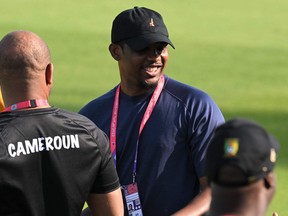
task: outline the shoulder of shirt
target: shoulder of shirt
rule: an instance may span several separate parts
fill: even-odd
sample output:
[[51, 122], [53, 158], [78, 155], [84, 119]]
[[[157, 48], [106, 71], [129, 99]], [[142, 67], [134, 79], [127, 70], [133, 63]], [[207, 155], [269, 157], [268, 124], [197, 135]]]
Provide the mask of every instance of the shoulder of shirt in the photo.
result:
[[48, 116], [54, 116], [56, 122], [58, 120], [57, 119], [69, 122], [79, 126], [80, 127], [84, 128], [88, 131], [92, 131], [96, 129], [95, 128], [99, 129], [97, 127], [91, 120], [84, 116], [78, 113], [55, 107], [50, 107], [52, 108], [44, 109], [38, 109], [21, 112], [15, 112], [1, 113], [0, 120], [0, 130], [2, 131], [3, 128], [7, 126], [15, 120], [24, 117], [26, 118], [38, 116], [41, 118], [51, 118]]
[[95, 105], [95, 104], [100, 105], [104, 103], [102, 102], [108, 102], [106, 101], [110, 102], [113, 101], [115, 95], [116, 87], [118, 86], [115, 87], [111, 90], [98, 97], [97, 97], [89, 102], [80, 109], [79, 113], [81, 113], [85, 110], [90, 109], [88, 108], [93, 108], [94, 111]]
[[82, 122], [80, 123], [87, 122], [87, 124], [90, 124], [95, 125], [90, 119], [83, 115], [79, 114], [79, 113], [67, 110], [66, 109], [58, 108], [58, 112], [56, 112], [60, 115], [64, 115], [63, 116], [73, 121], [78, 122]]
[[167, 76], [165, 76], [166, 82], [163, 90], [167, 93], [176, 98], [182, 101], [191, 100], [206, 100], [210, 101], [211, 97], [205, 92], [204, 91], [197, 88], [181, 82], [171, 78]]

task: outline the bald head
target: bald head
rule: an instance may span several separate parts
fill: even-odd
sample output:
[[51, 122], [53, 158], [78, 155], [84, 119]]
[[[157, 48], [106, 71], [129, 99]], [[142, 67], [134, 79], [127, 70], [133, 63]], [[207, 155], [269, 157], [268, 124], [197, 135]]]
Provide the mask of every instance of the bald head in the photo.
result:
[[7, 34], [0, 42], [0, 84], [2, 88], [3, 96], [5, 104], [7, 105], [7, 101], [11, 98], [17, 98], [17, 100], [24, 100], [29, 99], [46, 98], [49, 94], [52, 81], [52, 72], [53, 68], [50, 57], [50, 52], [47, 45], [39, 36], [32, 32], [28, 31], [15, 31]]
[[1, 40], [0, 45], [0, 76], [6, 76], [4, 75], [12, 76], [16, 75], [21, 76], [30, 71], [36, 72], [45, 70], [46, 65], [50, 62], [50, 52], [48, 47], [44, 41], [38, 36], [35, 33], [27, 31], [16, 31], [8, 34]]

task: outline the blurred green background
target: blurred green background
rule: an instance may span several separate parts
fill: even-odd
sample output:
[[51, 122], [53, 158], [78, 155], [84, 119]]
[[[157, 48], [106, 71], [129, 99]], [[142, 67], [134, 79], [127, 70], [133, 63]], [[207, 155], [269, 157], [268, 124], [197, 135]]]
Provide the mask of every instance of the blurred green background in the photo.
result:
[[212, 96], [221, 109], [226, 119], [238, 116], [249, 118], [258, 122], [274, 134], [281, 144], [281, 149], [276, 170], [278, 182], [276, 194], [266, 214], [271, 216], [273, 211], [277, 211], [280, 216], [287, 216], [288, 188], [287, 184], [288, 176], [288, 149], [286, 140], [288, 128], [288, 38], [287, 12], [288, 0], [244, 0], [240, 1], [222, 0], [186, 0], [178, 1], [172, 0], [146, 1], [86, 0], [79, 1], [69, 0], [2, 0], [0, 10], [0, 38], [9, 32], [20, 29], [34, 31], [47, 42], [50, 48], [55, 69], [53, 89], [50, 104], [73, 111], [77, 111], [89, 101], [114, 87], [119, 81], [117, 65], [108, 52], [111, 24], [115, 16], [123, 10], [136, 6], [144, 6], [155, 10], [161, 13], [170, 33], [170, 37], [176, 48], [169, 50], [170, 58], [166, 70], [166, 74], [180, 81], [197, 87], [205, 91]]

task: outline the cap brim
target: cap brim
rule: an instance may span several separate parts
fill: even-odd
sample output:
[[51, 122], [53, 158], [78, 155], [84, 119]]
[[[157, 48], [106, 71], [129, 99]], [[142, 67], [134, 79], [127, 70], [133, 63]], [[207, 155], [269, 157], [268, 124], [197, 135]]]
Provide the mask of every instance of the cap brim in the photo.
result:
[[175, 48], [174, 46], [168, 37], [164, 35], [160, 34], [145, 34], [147, 35], [142, 35], [138, 37], [133, 38], [126, 40], [125, 41], [125, 42], [129, 47], [135, 51], [139, 51], [144, 49], [150, 45], [154, 43], [163, 42], [169, 44], [174, 50]]

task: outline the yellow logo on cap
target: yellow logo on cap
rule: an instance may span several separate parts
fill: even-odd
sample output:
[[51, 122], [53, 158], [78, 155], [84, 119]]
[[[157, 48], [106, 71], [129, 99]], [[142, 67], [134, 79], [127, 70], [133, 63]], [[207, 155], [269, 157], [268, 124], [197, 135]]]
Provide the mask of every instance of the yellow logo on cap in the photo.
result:
[[150, 24], [149, 22], [150, 27], [155, 27], [154, 22], [152, 17], [150, 20]]
[[225, 157], [232, 157], [236, 156], [239, 148], [239, 144], [238, 139], [232, 138], [234, 139], [226, 139], [225, 142], [224, 147], [224, 151]]
[[276, 152], [274, 148], [273, 147], [270, 151], [270, 161], [273, 163], [277, 162], [276, 161]]

